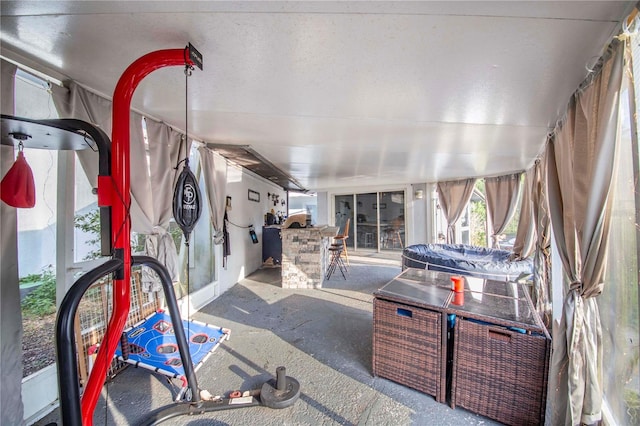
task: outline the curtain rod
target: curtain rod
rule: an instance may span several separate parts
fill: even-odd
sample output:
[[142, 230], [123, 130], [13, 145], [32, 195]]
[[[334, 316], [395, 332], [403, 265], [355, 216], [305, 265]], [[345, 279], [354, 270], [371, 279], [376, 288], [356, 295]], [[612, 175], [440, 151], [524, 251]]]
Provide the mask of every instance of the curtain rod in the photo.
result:
[[[137, 113], [141, 115], [145, 118], [153, 120], [157, 122], [162, 123], [166, 125], [176, 131], [186, 136], [186, 132], [182, 129], [165, 121], [154, 116], [146, 112], [134, 107], [130, 107], [130, 110]], [[107, 95], [81, 83], [74, 81], [77, 85], [90, 92], [97, 96], [112, 102], [112, 97]], [[195, 139], [192, 135], [191, 137], [192, 141], [195, 141], [205, 143], [201, 138]], [[61, 86], [66, 88], [66, 86]]]
[[640, 4], [640, 0], [627, 17], [621, 21], [619, 27], [616, 27], [616, 35], [612, 36], [610, 41], [606, 45], [603, 52], [599, 57], [592, 69], [586, 68], [590, 71], [585, 77], [576, 90], [571, 95], [564, 113], [555, 123], [554, 127], [548, 134], [545, 142], [543, 146], [545, 150], [550, 140], [554, 138], [556, 133], [562, 128], [566, 120], [569, 109], [576, 99], [576, 95], [579, 94], [591, 84], [593, 80], [601, 71], [604, 64], [612, 54], [612, 48], [618, 44], [623, 42], [621, 36], [628, 34], [631, 27], [634, 26], [638, 29], [638, 15]]
[[16, 66], [23, 71], [28, 73], [48, 83], [54, 84], [60, 87], [65, 87], [62, 81], [51, 76], [43, 72], [37, 70], [8, 57], [0, 54], [0, 58]]

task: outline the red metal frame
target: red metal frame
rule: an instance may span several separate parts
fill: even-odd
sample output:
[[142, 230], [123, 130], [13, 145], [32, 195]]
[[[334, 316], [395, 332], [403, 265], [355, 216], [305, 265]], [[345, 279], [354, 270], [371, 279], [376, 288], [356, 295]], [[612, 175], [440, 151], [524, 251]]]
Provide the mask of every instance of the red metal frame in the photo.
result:
[[106, 374], [125, 326], [130, 307], [131, 254], [130, 241], [130, 232], [131, 228], [129, 212], [130, 204], [130, 106], [134, 91], [142, 79], [155, 70], [166, 66], [195, 65], [189, 57], [188, 48], [161, 50], [144, 55], [134, 62], [124, 71], [115, 88], [112, 108], [112, 154], [111, 175], [98, 180], [98, 195], [99, 205], [112, 207], [111, 229], [114, 253], [123, 257], [124, 265], [121, 277], [113, 281], [113, 309], [104, 340], [88, 380], [81, 402], [83, 424], [91, 426], [95, 407], [106, 378]]

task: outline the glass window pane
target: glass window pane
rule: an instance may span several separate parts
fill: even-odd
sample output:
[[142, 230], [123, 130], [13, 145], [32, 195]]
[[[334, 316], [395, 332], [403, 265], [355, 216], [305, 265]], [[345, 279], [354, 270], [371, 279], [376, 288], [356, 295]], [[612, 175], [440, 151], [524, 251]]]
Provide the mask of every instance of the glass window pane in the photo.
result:
[[318, 224], [317, 209], [317, 198], [316, 194], [311, 194], [289, 193], [288, 216], [305, 213], [311, 216], [311, 224], [315, 225]]
[[519, 222], [521, 208], [522, 192], [524, 180], [524, 174], [522, 174], [519, 183], [519, 187], [518, 198], [516, 202], [515, 210], [512, 217], [502, 233], [499, 238], [500, 248], [506, 250], [512, 250], [515, 242], [515, 239]]
[[469, 240], [466, 244], [483, 247], [487, 247], [486, 218], [486, 211], [485, 190], [484, 179], [478, 179], [475, 184], [474, 190], [465, 216], [469, 217], [468, 224], [470, 228]]
[[74, 219], [74, 262], [86, 261], [100, 257], [100, 220], [99, 209], [97, 203], [97, 196], [93, 194], [91, 186], [79, 161], [75, 160], [75, 196]]
[[392, 192], [381, 192], [379, 195], [379, 201], [378, 209], [380, 217], [380, 229], [382, 242], [381, 249], [401, 251], [404, 247], [405, 233], [405, 202], [404, 191], [396, 191]]
[[639, 343], [638, 254], [638, 233], [636, 220], [636, 203], [634, 189], [634, 168], [630, 133], [627, 94], [623, 93], [621, 142], [619, 147], [617, 171], [618, 175], [614, 190], [614, 198], [610, 234], [608, 259], [604, 291], [598, 298], [602, 329], [604, 393], [604, 400], [617, 424], [640, 424], [640, 396]]
[[447, 228], [446, 219], [442, 210], [436, 189], [432, 193], [432, 200], [433, 200], [431, 213], [433, 218], [434, 236], [434, 243], [442, 244], [446, 242], [446, 236]]
[[377, 193], [356, 194], [356, 220], [355, 229], [357, 237], [357, 249], [378, 249], [378, 238], [377, 211], [375, 207], [377, 200]]
[[58, 114], [48, 90], [48, 85], [49, 84], [19, 69], [16, 71], [15, 84], [15, 116], [33, 119], [52, 119], [59, 118]]
[[55, 344], [54, 340], [56, 311], [56, 223], [57, 151], [35, 150], [24, 149], [24, 154], [33, 171], [36, 190], [36, 204], [34, 208], [26, 209], [17, 209], [18, 235], [18, 261], [22, 314], [23, 336], [22, 344], [23, 358], [23, 377], [26, 377], [55, 362]]
[[471, 238], [470, 215], [470, 203], [465, 208], [456, 228], [459, 235], [459, 240], [457, 241], [461, 244], [470, 245], [471, 243]]
[[[58, 152], [54, 151], [24, 148], [24, 155], [33, 172], [36, 196], [35, 207], [28, 209], [17, 209], [18, 237], [18, 263], [23, 333], [22, 345], [23, 359], [23, 377], [28, 376], [55, 362], [56, 274], [56, 241]], [[47, 85], [19, 70], [16, 74], [15, 83], [15, 116], [37, 119], [58, 117], [47, 89]]]
[[[186, 274], [182, 272], [187, 270], [187, 260], [184, 242], [184, 238], [181, 238], [182, 246], [179, 250], [181, 263], [184, 266], [181, 269], [181, 282], [184, 289], [189, 288], [189, 292], [191, 293], [204, 287], [214, 281], [215, 277], [213, 241], [213, 229], [211, 224], [208, 203], [205, 198], [206, 194], [204, 186], [204, 179], [200, 169], [199, 158], [196, 148], [192, 146], [190, 160], [191, 167], [198, 179], [201, 196], [201, 216], [192, 232], [190, 236], [189, 255], [189, 272], [188, 283]], [[175, 225], [173, 235], [177, 236], [175, 232]]]
[[343, 195], [335, 196], [335, 226], [339, 226], [340, 230], [339, 232], [342, 233], [348, 219], [350, 219], [349, 233], [349, 237], [346, 241], [347, 247], [354, 247], [353, 236], [354, 229], [353, 222], [354, 222], [353, 195], [349, 194], [350, 195]]

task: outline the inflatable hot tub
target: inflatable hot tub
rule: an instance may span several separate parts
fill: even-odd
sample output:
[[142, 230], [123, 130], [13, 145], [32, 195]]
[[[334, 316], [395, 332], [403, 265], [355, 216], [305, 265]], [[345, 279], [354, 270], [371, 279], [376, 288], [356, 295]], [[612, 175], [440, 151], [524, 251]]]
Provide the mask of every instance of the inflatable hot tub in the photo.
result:
[[513, 261], [509, 260], [512, 252], [504, 250], [458, 244], [418, 244], [406, 247], [403, 251], [403, 269], [410, 268], [426, 269], [472, 276], [480, 278], [496, 280], [514, 280], [523, 275], [529, 275], [533, 273], [533, 263], [531, 259]]

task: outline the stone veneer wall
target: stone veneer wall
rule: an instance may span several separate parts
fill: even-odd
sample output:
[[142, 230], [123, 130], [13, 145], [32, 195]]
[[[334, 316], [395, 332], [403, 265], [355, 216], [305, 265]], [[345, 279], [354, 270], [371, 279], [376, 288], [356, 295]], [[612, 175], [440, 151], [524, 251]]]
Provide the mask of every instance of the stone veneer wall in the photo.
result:
[[329, 261], [327, 249], [330, 243], [330, 238], [324, 234], [322, 228], [296, 228], [281, 229], [282, 241], [282, 288], [321, 288]]

